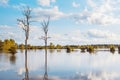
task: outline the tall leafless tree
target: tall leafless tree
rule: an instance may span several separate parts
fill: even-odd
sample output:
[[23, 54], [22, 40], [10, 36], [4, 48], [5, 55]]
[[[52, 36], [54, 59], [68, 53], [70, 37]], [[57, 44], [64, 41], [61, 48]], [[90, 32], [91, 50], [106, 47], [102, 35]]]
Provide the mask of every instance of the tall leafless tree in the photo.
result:
[[45, 47], [45, 70], [44, 79], [42, 80], [48, 80], [47, 67], [47, 41], [49, 37], [48, 36], [48, 28], [50, 20], [50, 17], [48, 17], [48, 20], [43, 20], [41, 24], [42, 25], [42, 29], [44, 33], [44, 36], [42, 36], [43, 41], [44, 39]]
[[50, 20], [50, 17], [48, 17], [48, 20], [44, 20], [41, 22], [43, 33], [44, 31], [44, 36], [40, 37], [44, 40], [45, 44], [45, 48], [47, 48], [47, 42], [48, 38], [51, 38], [49, 37], [48, 36], [48, 28]]
[[[20, 26], [21, 26], [25, 33], [25, 66], [26, 72], [28, 72], [27, 63], [27, 44], [29, 36], [30, 24], [31, 20], [30, 22], [31, 18], [31, 9], [29, 7], [25, 7], [23, 11], [22, 11], [24, 18], [22, 19], [17, 19], [17, 21], [18, 21]], [[25, 80], [28, 80], [29, 79], [27, 74], [26, 76], [25, 74]]]

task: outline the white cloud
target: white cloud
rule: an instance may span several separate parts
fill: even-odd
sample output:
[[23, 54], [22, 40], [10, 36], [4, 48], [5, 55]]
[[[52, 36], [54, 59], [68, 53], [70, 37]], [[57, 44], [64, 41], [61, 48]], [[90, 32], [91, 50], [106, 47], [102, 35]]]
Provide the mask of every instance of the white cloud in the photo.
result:
[[[119, 80], [120, 79], [119, 75], [120, 77], [120, 74], [115, 72], [109, 72], [101, 71], [103, 72], [99, 72], [93, 73], [94, 72], [84, 73], [76, 73], [75, 75], [62, 77], [58, 76], [49, 76], [48, 79], [51, 80]], [[29, 79], [36, 80], [43, 80], [43, 75], [38, 75], [34, 76], [29, 76]]]
[[89, 6], [94, 8], [95, 7], [98, 5], [92, 0], [87, 0], [87, 2]]
[[72, 6], [76, 8], [80, 6], [81, 5], [75, 2], [74, 3], [73, 1]]
[[[105, 25], [105, 26], [113, 24], [120, 24], [120, 17], [118, 13], [119, 13], [120, 9], [119, 7], [120, 7], [119, 5], [120, 1], [118, 0], [116, 2], [113, 0], [97, 0], [99, 1], [93, 0], [87, 0], [87, 5], [86, 5], [84, 10], [78, 13], [64, 13], [60, 11], [59, 10], [57, 6], [55, 6], [52, 8], [44, 9], [46, 8], [42, 9], [44, 8], [35, 8], [34, 11], [37, 17], [35, 18], [39, 20], [41, 18], [43, 18], [41, 19], [46, 18], [42, 16], [48, 15], [52, 16], [52, 19], [56, 19], [60, 18], [64, 16], [64, 18], [72, 17], [75, 21], [77, 23], [87, 23], [92, 24]], [[55, 2], [55, 0], [51, 1], [53, 0], [43, 0], [43, 4], [46, 3], [46, 5], [50, 6], [50, 2]], [[78, 7], [81, 5], [75, 2], [74, 3], [73, 1], [72, 6], [77, 8]], [[42, 4], [42, 0], [40, 0], [41, 2]]]
[[[42, 75], [39, 75], [35, 76], [30, 76], [29, 79], [32, 80], [43, 80], [44, 78], [44, 76]], [[49, 75], [48, 80], [62, 80], [57, 76], [50, 76]]]
[[42, 6], [50, 6], [50, 3], [53, 3], [57, 1], [55, 0], [37, 0], [38, 4]]
[[118, 38], [118, 35], [115, 34], [109, 31], [98, 30], [96, 29], [92, 29], [90, 30], [89, 30], [87, 34], [92, 38], [92, 37], [96, 38], [100, 38], [113, 39], [114, 40]]
[[84, 35], [79, 31], [81, 30], [73, 30], [75, 31], [71, 31], [66, 34], [61, 34], [53, 33], [50, 35], [51, 37], [50, 41], [53, 41], [53, 43], [58, 44], [67, 45], [67, 44], [71, 45], [74, 44], [72, 45], [76, 44], [77, 45], [82, 43], [80, 42], [86, 42], [86, 38], [85, 35]]
[[59, 10], [57, 6], [52, 7], [54, 8], [48, 8], [50, 9], [46, 8], [48, 9], [39, 8], [41, 7], [35, 8], [33, 9], [34, 17], [35, 20], [41, 20], [46, 19], [46, 16], [50, 16], [51, 19], [55, 20], [64, 16], [66, 15], [62, 12], [60, 11]]
[[109, 31], [102, 30], [94, 29], [90, 29], [92, 30], [88, 30], [88, 32], [84, 33], [88, 36], [87, 37], [86, 39], [89, 40], [87, 41], [93, 44], [111, 44], [109, 43], [114, 44], [115, 44], [119, 43], [120, 37], [119, 35]]
[[119, 35], [109, 31], [95, 29], [91, 29], [85, 32], [81, 32], [80, 30], [75, 30], [71, 31], [68, 33], [64, 35], [65, 34], [59, 34], [53, 33], [49, 36], [53, 37], [49, 40], [52, 41], [56, 44], [56, 43], [65, 45], [68, 44], [77, 44], [75, 45], [82, 44], [107, 44], [112, 43], [110, 44], [115, 44], [119, 43], [120, 39], [120, 36]]
[[96, 1], [92, 0], [88, 0], [88, 4], [86, 8], [81, 12], [76, 14], [73, 13], [71, 16], [74, 17], [75, 21], [78, 23], [87, 23], [85, 22], [92, 24], [106, 25], [113, 24], [120, 24], [120, 16], [116, 13], [119, 13], [120, 7], [119, 9], [119, 4], [120, 2], [118, 1], [114, 2], [116, 1], [110, 0], [100, 0]]
[[0, 0], [0, 5], [2, 5], [3, 6], [8, 4], [9, 0]]
[[25, 7], [27, 6], [27, 5], [23, 3], [19, 3], [19, 5], [11, 5], [11, 7], [15, 9], [20, 10]]
[[10, 65], [6, 65], [5, 63], [5, 65], [1, 65], [0, 70], [1, 71], [6, 71], [11, 69]]
[[[18, 27], [14, 26], [2, 25], [0, 25], [0, 37], [2, 40], [7, 39], [11, 39], [9, 38], [15, 39], [18, 43], [24, 41], [24, 39], [23, 41], [24, 35], [23, 34], [25, 33], [21, 31], [23, 30]], [[19, 36], [18, 37], [18, 35], [19, 35]]]
[[[51, 41], [52, 42], [55, 44], [60, 44], [65, 45], [69, 44], [73, 45], [84, 44], [110, 44], [108, 43], [114, 44], [119, 43], [120, 39], [120, 36], [119, 35], [107, 30], [107, 31], [105, 30], [91, 29], [85, 32], [81, 32], [80, 30], [74, 30], [69, 32], [65, 34], [55, 33], [49, 32], [49, 35], [47, 35], [51, 37], [48, 41], [48, 45]], [[16, 39], [14, 40], [18, 43], [24, 43], [24, 39], [25, 37], [24, 32], [21, 28], [17, 27], [13, 27], [5, 25], [2, 26], [1, 24], [0, 29], [0, 38], [3, 40], [7, 38], [7, 39], [10, 38]], [[28, 42], [29, 43], [33, 45], [44, 45], [44, 44], [43, 40], [38, 39], [42, 36], [43, 36], [43, 33], [40, 26], [31, 26], [30, 29], [30, 34]]]
[[[119, 73], [113, 72], [109, 73], [111, 72], [107, 72], [103, 71], [104, 72], [97, 72], [95, 73], [91, 72], [84, 74], [86, 73], [79, 73], [74, 76], [71, 78], [69, 78], [69, 80], [75, 80], [73, 79], [78, 80], [113, 80], [120, 79], [119, 75], [120, 77], [120, 74]], [[68, 80], [68, 79], [67, 79], [67, 80]]]

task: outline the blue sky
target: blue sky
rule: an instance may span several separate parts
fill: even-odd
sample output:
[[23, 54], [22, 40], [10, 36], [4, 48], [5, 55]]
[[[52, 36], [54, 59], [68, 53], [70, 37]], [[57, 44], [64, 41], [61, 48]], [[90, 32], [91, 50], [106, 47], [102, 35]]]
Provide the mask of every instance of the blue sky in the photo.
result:
[[52, 38], [48, 40], [50, 41], [48, 42], [52, 42], [55, 44], [64, 44], [62, 45], [73, 44], [77, 45], [80, 44], [112, 44], [116, 43], [116, 44], [120, 43], [120, 26], [119, 28], [120, 22], [120, 0], [115, 0], [117, 1], [111, 0], [0, 0], [0, 39], [4, 40], [4, 39], [8, 38], [12, 38], [16, 40], [17, 43], [24, 43], [25, 35], [24, 37], [24, 32], [18, 25], [17, 19], [23, 17], [22, 12], [23, 11], [21, 11], [24, 6], [30, 6], [32, 10], [32, 14], [33, 18], [31, 18], [37, 22], [32, 23], [30, 27], [30, 30], [29, 43], [35, 45], [44, 45], [43, 40], [38, 39], [43, 35], [43, 33], [41, 29], [41, 20], [45, 19], [45, 16], [43, 15], [49, 15], [51, 18], [49, 28], [49, 36]]

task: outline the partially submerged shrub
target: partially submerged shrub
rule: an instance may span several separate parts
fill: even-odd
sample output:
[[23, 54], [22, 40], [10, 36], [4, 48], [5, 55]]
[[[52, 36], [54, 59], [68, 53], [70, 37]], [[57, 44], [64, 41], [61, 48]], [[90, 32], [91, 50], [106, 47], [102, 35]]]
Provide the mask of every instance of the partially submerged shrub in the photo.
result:
[[74, 48], [69, 46], [66, 47], [66, 52], [69, 53], [72, 51], [74, 51]]
[[87, 48], [87, 52], [92, 53], [94, 52], [94, 47], [92, 46], [88, 46]]
[[17, 52], [15, 47], [11, 47], [9, 50], [10, 53], [15, 54]]
[[80, 46], [81, 52], [85, 52], [85, 50], [86, 48], [82, 46], [81, 47]]
[[118, 52], [120, 55], [120, 46], [118, 46]]
[[115, 47], [114, 46], [110, 46], [110, 52], [113, 53], [115, 52]]

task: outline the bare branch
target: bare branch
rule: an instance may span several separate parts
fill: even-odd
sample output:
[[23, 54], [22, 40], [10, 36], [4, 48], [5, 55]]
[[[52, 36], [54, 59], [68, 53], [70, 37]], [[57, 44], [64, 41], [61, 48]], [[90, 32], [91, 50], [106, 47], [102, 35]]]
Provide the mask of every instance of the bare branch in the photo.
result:
[[26, 26], [25, 21], [21, 19], [17, 19], [17, 21], [20, 23], [18, 23], [22, 28], [25, 32], [26, 30]]
[[31, 11], [32, 11], [29, 6], [28, 6], [24, 8], [23, 13], [23, 15], [27, 18], [25, 19], [30, 19], [31, 17]]
[[28, 6], [26, 7], [25, 7], [23, 11], [22, 12], [22, 13], [24, 17], [23, 19], [18, 19], [16, 20], [20, 23], [18, 24], [22, 24], [20, 25], [25, 32], [25, 36], [27, 41], [29, 36], [29, 30], [30, 24], [31, 20], [30, 22], [31, 16], [31, 10]]
[[44, 36], [40, 38], [43, 39], [45, 42], [45, 46], [47, 46], [47, 39], [49, 38], [48, 35], [48, 29], [50, 18], [49, 16], [47, 21], [43, 20], [41, 23], [43, 32], [44, 32]]
[[50, 17], [49, 15], [48, 20], [46, 26], [48, 26], [49, 25]]
[[[37, 39], [40, 39], [45, 40], [46, 38], [45, 36], [41, 36], [41, 37]], [[47, 37], [47, 38], [48, 39], [52, 38], [51, 37]]]
[[50, 21], [50, 17], [49, 16], [47, 21], [43, 20], [41, 24], [42, 26], [42, 28], [45, 34], [46, 35], [48, 31], [49, 21]]

